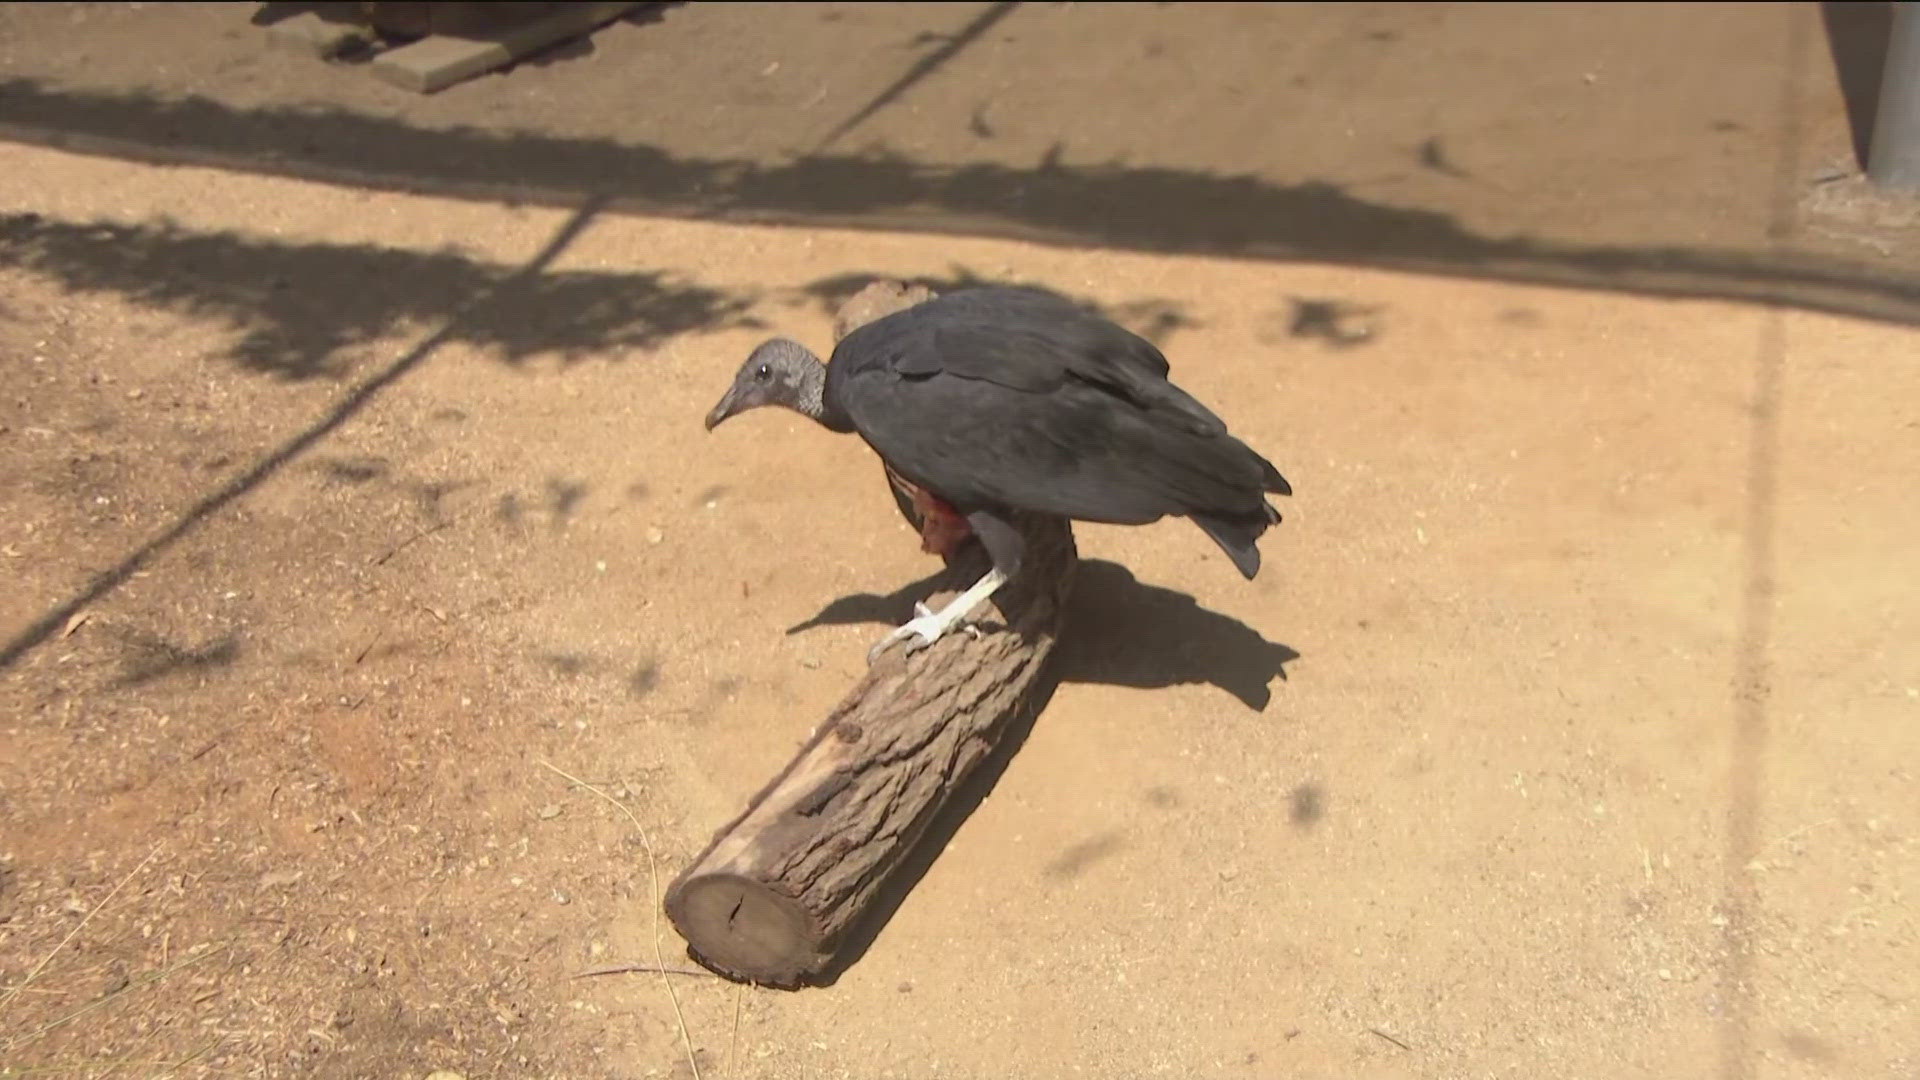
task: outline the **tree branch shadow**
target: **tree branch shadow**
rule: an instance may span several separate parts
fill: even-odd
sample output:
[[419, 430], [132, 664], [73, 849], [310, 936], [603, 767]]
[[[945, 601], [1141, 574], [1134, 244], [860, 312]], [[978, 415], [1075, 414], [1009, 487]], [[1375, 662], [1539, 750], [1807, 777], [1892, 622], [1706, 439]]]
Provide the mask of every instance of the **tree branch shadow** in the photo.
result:
[[198, 646], [178, 643], [151, 632], [131, 627], [116, 627], [109, 632], [119, 645], [120, 674], [108, 684], [112, 689], [130, 689], [179, 674], [208, 671], [229, 666], [239, 657], [241, 650], [239, 636], [232, 632]]
[[651, 145], [466, 128], [433, 130], [335, 108], [279, 107], [237, 110], [206, 98], [160, 99], [151, 93], [61, 89], [31, 78], [0, 79], [0, 138], [134, 160], [205, 165], [357, 186], [492, 201], [572, 206], [591, 193], [618, 191], [607, 206], [621, 211], [737, 222], [863, 228], [1004, 237], [1064, 245], [1337, 264], [1648, 295], [1762, 302], [1912, 325], [1920, 323], [1920, 276], [1854, 260], [1785, 250], [1587, 244], [1475, 233], [1447, 213], [1370, 201], [1328, 181], [1277, 183], [1260, 177], [1156, 166], [1063, 163], [1059, 146], [1034, 165], [922, 163], [895, 152], [818, 153], [791, 160], [680, 156]]
[[[361, 244], [285, 243], [227, 232], [198, 232], [170, 224], [68, 223], [30, 213], [0, 214], [0, 264], [52, 277], [72, 292], [111, 292], [144, 304], [213, 321], [239, 333], [230, 357], [245, 368], [294, 380], [345, 375], [344, 352], [409, 325], [469, 307], [449, 328], [449, 339], [489, 350], [510, 365], [536, 353], [557, 353], [566, 361], [628, 349], [648, 349], [688, 330], [760, 325], [746, 313], [753, 299], [686, 282], [660, 271], [609, 272], [572, 270], [524, 279], [523, 270], [482, 262], [456, 251], [420, 252]], [[475, 296], [492, 296], [488, 304], [467, 307]]]
[[395, 383], [433, 356], [444, 345], [459, 338], [469, 324], [486, 325], [490, 305], [514, 305], [518, 290], [538, 291], [541, 275], [604, 208], [591, 199], [576, 210], [529, 262], [451, 308], [442, 325], [384, 368], [358, 383], [316, 420], [179, 515], [173, 522], [123, 557], [118, 563], [94, 575], [89, 584], [0, 645], [0, 670], [4, 670], [50, 638], [76, 613], [119, 587], [155, 557], [170, 548], [206, 520], [284, 468], [288, 463], [326, 438]]
[[1020, 5], [1012, 0], [998, 0], [984, 8], [965, 26], [951, 34], [935, 36], [930, 40], [914, 44], [934, 44], [934, 48], [920, 58], [903, 74], [861, 108], [840, 123], [816, 145], [816, 151], [831, 144], [897, 100], [915, 85], [929, 77], [979, 39]]

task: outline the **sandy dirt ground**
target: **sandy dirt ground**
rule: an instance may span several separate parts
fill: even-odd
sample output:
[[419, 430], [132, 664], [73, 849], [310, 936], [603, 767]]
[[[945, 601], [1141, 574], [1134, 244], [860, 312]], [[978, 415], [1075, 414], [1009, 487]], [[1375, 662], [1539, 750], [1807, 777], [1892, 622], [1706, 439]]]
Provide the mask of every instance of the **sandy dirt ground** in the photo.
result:
[[[1865, 193], [1849, 170], [1844, 72], [1835, 73], [1815, 8], [690, 5], [608, 31], [590, 53], [416, 100], [371, 80], [261, 49], [249, 5], [10, 5], [0, 9], [0, 1076], [506, 1077], [1920, 1077], [1920, 296], [1911, 205]], [[1036, 283], [1101, 306], [1167, 350], [1177, 378], [1294, 482], [1284, 523], [1264, 541], [1266, 569], [1247, 584], [1192, 526], [1087, 527], [1059, 689], [996, 785], [863, 955], [830, 987], [781, 994], [700, 976], [579, 973], [621, 963], [687, 964], [655, 892], [777, 768], [858, 675], [868, 646], [905, 604], [886, 598], [936, 568], [900, 521], [869, 451], [801, 420], [765, 411], [708, 434], [699, 426], [745, 352], [779, 332], [824, 347], [836, 303], [871, 276]], [[1295, 253], [1187, 250], [1161, 234], [1202, 204], [1159, 205], [1157, 222], [1074, 244], [962, 235], [978, 208], [902, 196], [946, 236], [785, 199], [782, 226], [567, 207], [574, 175], [491, 177], [528, 198], [451, 197], [462, 160], [433, 165], [365, 143], [368, 168], [414, 171], [416, 192], [275, 174], [341, 168], [327, 144], [245, 165], [250, 145], [213, 146], [217, 103], [244, 124], [327, 101], [346, 134], [540, 131], [652, 145], [675, 161], [1029, 161], [1054, 140], [1036, 121], [1077, 115], [1085, 135], [1055, 169], [1183, 169], [1353, 194], [1371, 171], [1402, 217], [1340, 218]], [[52, 147], [53, 99], [76, 125], [132, 93], [178, 106], [146, 159]], [[990, 47], [885, 93], [922, 58], [976, 33]], [[1065, 224], [998, 203], [996, 233], [1056, 234]], [[1198, 70], [1216, 75], [1196, 121], [1166, 104]], [[1533, 238], [1481, 251], [1440, 243], [1428, 219], [1466, 236]], [[1318, 95], [1277, 120], [1271, 92], [1299, 77]], [[1433, 63], [1359, 63], [1358, 50], [1418, 46]], [[1154, 63], [1117, 68], [1103, 31]], [[1616, 129], [1571, 109], [1605, 97]]]

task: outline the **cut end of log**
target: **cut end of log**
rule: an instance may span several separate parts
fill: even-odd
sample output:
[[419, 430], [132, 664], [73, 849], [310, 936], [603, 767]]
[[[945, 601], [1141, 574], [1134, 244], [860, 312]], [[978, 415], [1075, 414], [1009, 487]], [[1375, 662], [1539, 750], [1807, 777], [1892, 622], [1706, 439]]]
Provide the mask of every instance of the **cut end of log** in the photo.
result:
[[678, 882], [665, 899], [671, 920], [693, 946], [694, 958], [712, 970], [736, 979], [782, 988], [801, 986], [828, 961], [814, 950], [820, 936], [802, 906], [759, 881], [732, 873], [710, 873]]

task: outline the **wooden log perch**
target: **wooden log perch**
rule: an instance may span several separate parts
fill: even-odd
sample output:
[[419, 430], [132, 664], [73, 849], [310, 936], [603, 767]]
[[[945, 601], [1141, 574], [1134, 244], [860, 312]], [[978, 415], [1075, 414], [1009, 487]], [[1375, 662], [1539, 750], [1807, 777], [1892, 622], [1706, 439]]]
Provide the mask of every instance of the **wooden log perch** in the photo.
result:
[[[1040, 674], [1057, 638], [1078, 557], [1068, 521], [1033, 514], [1016, 521], [1028, 544], [1022, 572], [975, 615], [998, 611], [911, 654], [898, 646], [886, 652], [816, 730], [792, 760], [667, 888], [665, 911], [696, 961], [727, 978], [790, 989], [830, 978], [850, 939], [931, 823], [1007, 732], [1039, 702]], [[877, 282], [849, 301], [835, 327], [840, 337], [865, 322], [930, 298], [928, 291]], [[929, 603], [936, 608], [987, 570], [988, 560], [976, 542], [952, 556]]]

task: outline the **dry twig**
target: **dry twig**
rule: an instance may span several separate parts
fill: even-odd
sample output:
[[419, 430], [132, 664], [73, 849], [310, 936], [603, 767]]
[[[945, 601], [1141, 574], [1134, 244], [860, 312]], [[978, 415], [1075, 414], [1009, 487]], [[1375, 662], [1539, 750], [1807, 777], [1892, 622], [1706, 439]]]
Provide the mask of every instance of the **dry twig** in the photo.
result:
[[557, 775], [601, 798], [625, 815], [637, 831], [647, 856], [649, 875], [649, 905], [652, 912], [652, 936], [656, 963], [662, 984], [671, 1002], [694, 1080], [703, 1080], [683, 1012], [677, 996], [667, 975], [661, 943], [659, 926], [660, 896], [655, 852], [646, 828], [628, 807], [600, 789], [543, 760], [540, 764]]

